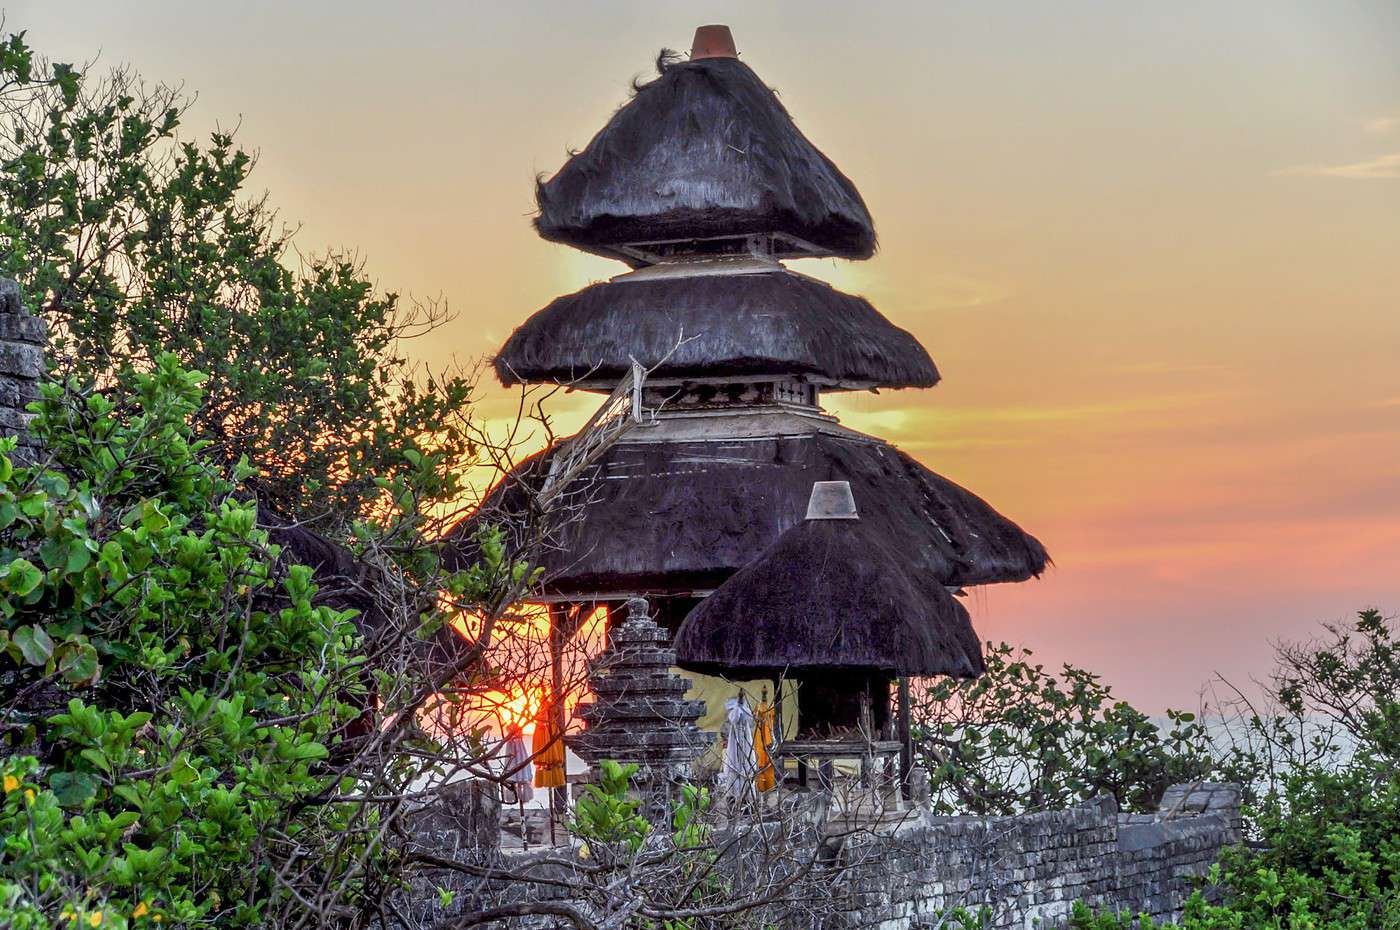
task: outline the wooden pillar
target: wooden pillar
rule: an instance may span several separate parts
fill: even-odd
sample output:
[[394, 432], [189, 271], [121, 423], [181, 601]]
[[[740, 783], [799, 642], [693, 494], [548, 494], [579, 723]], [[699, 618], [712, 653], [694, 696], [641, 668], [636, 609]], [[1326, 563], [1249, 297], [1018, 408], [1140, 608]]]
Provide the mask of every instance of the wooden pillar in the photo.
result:
[[898, 730], [900, 742], [900, 777], [901, 791], [906, 800], [912, 793], [911, 777], [913, 757], [909, 679], [901, 676], [898, 680]]
[[[551, 690], [549, 715], [551, 729], [563, 740], [566, 724], [563, 688], [563, 655], [565, 643], [570, 634], [569, 626], [569, 604], [550, 604], [549, 609], [549, 639]], [[565, 751], [566, 785], [551, 789], [550, 809], [557, 816], [566, 811], [568, 803], [567, 774], [567, 751]], [[578, 610], [584, 609], [579, 605]]]
[[774, 713], [773, 746], [768, 747], [769, 759], [774, 771], [776, 788], [782, 790], [785, 774], [785, 767], [782, 751], [782, 746], [785, 741], [785, 735], [783, 723], [783, 677], [779, 675], [774, 677], [774, 698], [773, 705]]

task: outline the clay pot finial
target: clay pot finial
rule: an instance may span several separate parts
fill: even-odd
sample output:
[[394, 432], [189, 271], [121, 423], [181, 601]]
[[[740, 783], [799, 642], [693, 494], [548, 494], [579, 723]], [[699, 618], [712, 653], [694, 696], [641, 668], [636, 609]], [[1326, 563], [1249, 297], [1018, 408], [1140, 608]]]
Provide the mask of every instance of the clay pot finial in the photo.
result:
[[702, 25], [696, 29], [689, 58], [695, 60], [711, 58], [737, 58], [738, 54], [730, 28], [726, 25]]

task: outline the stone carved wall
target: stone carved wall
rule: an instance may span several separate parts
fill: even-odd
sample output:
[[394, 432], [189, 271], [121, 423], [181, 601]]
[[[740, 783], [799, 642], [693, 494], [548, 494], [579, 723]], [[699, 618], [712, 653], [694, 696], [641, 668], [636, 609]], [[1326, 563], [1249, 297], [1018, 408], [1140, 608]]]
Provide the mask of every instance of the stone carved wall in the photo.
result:
[[23, 305], [20, 289], [13, 279], [0, 279], [0, 436], [19, 436], [15, 457], [23, 461], [31, 461], [37, 456], [38, 446], [26, 428], [31, 415], [25, 411], [26, 405], [39, 398], [38, 383], [45, 371], [44, 358], [47, 334], [44, 321], [29, 314]]

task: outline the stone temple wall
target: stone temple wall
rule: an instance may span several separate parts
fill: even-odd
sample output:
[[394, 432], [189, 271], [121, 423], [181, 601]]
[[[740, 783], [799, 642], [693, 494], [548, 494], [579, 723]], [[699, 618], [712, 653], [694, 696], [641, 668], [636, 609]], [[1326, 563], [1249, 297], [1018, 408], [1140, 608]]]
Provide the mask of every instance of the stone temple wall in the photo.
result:
[[[940, 916], [955, 908], [990, 911], [989, 927], [1010, 929], [1062, 926], [1075, 901], [1132, 914], [1146, 913], [1158, 920], [1171, 919], [1223, 848], [1239, 840], [1239, 792], [1231, 785], [1177, 786], [1167, 793], [1160, 812], [1150, 815], [1119, 814], [1111, 799], [1067, 810], [1006, 817], [914, 817], [886, 836], [864, 837], [843, 849], [836, 881], [845, 886], [832, 896], [846, 905], [842, 926], [891, 930], [908, 930], [937, 925]], [[1182, 796], [1195, 797], [1194, 805], [1176, 804]]]
[[[814, 926], [812, 909], [793, 917], [794, 924], [774, 923], [775, 930], [914, 930], [959, 926], [942, 919], [956, 908], [988, 914], [988, 930], [1044, 930], [1064, 926], [1075, 902], [1134, 915], [1146, 913], [1159, 921], [1172, 919], [1224, 848], [1239, 840], [1239, 790], [1232, 785], [1197, 784], [1172, 787], [1155, 814], [1120, 814], [1110, 798], [1067, 810], [1006, 817], [940, 816], [916, 810], [893, 826], [853, 829], [830, 853], [808, 878], [812, 888], [798, 893], [803, 899], [822, 899], [820, 924]], [[488, 881], [455, 882], [459, 876], [436, 875], [399, 907], [431, 926], [454, 915], [454, 910], [488, 907], [540, 896], [568, 899], [566, 891]], [[522, 854], [499, 849], [488, 809], [473, 803], [470, 822], [459, 815], [433, 818], [431, 836], [422, 836], [424, 846], [440, 851], [459, 850], [497, 875], [540, 857], [553, 858], [562, 867], [557, 879], [567, 879], [566, 850]], [[441, 907], [429, 888], [455, 886], [463, 892], [451, 907]], [[444, 800], [449, 811], [461, 807], [460, 788]], [[526, 926], [555, 927], [559, 922], [539, 918]]]
[[44, 321], [29, 314], [24, 307], [18, 285], [11, 279], [0, 279], [0, 435], [20, 437], [14, 458], [30, 462], [36, 457], [38, 446], [26, 428], [30, 415], [24, 411], [27, 405], [39, 397], [38, 383], [45, 371], [44, 356], [47, 335]]

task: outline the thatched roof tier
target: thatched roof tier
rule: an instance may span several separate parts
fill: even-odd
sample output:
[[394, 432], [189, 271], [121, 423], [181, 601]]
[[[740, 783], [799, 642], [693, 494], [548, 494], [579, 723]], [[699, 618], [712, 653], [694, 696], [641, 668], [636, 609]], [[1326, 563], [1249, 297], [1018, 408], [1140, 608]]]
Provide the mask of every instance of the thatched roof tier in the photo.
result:
[[548, 546], [527, 551], [530, 489], [544, 482], [553, 450], [526, 460], [496, 486], [475, 514], [457, 527], [456, 557], [461, 563], [472, 559], [472, 527], [494, 521], [514, 533], [515, 553], [542, 567], [546, 595], [599, 595], [645, 592], [677, 594], [713, 589], [750, 562], [802, 517], [814, 480], [849, 480], [862, 507], [862, 520], [870, 532], [906, 553], [905, 565], [938, 584], [962, 586], [1025, 580], [1042, 572], [1048, 559], [1044, 546], [971, 492], [927, 469], [889, 444], [835, 427], [805, 428], [797, 416], [766, 427], [767, 435], [742, 435], [740, 418], [690, 423], [696, 435], [716, 438], [617, 442], [572, 485], [546, 519]]
[[516, 329], [495, 358], [496, 373], [504, 385], [535, 382], [575, 383], [606, 390], [629, 370], [631, 357], [653, 370], [651, 379], [767, 375], [802, 376], [832, 389], [882, 387], [928, 387], [937, 383], [940, 375], [926, 351], [910, 333], [891, 324], [866, 299], [842, 293], [824, 282], [785, 270], [774, 262], [769, 271], [754, 273], [651, 277], [631, 281], [629, 276], [591, 286], [553, 301]]
[[979, 640], [964, 607], [940, 585], [911, 565], [905, 553], [862, 519], [807, 519], [783, 533], [771, 547], [721, 585], [686, 616], [673, 642], [680, 667], [701, 672], [747, 677], [841, 669], [867, 669], [902, 676], [947, 675], [972, 678], [985, 671]]
[[869, 212], [854, 185], [799, 130], [772, 90], [742, 61], [726, 57], [679, 61], [664, 55], [658, 62], [659, 78], [639, 88], [583, 150], [573, 155], [552, 178], [538, 184], [536, 228], [544, 238], [636, 263], [636, 256], [617, 248], [626, 244], [777, 233], [800, 239], [816, 248], [796, 247], [785, 254], [828, 254], [863, 260], [874, 254], [875, 234]]

